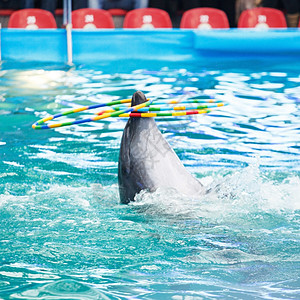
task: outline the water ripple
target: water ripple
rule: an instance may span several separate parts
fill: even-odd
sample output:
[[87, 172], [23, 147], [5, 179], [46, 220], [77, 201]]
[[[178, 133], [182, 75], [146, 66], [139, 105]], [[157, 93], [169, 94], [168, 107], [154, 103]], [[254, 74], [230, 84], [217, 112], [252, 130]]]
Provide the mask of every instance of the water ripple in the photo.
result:
[[[286, 299], [299, 298], [299, 207], [300, 166], [299, 75], [295, 65], [267, 66], [266, 62], [245, 63], [238, 66], [234, 63], [215, 62], [209, 65], [177, 65], [158, 68], [156, 64], [126, 72], [112, 72], [116, 66], [110, 65], [66, 67], [50, 66], [4, 67], [0, 74], [1, 89], [0, 188], [0, 297], [7, 299], [179, 299], [243, 298]], [[198, 199], [189, 199], [171, 190], [159, 190], [151, 194], [144, 191], [138, 195], [135, 202], [127, 206], [119, 204], [117, 180], [117, 164], [121, 137], [126, 119], [109, 119], [80, 126], [65, 127], [47, 131], [33, 131], [31, 125], [39, 118], [76, 107], [131, 97], [137, 88], [153, 99], [174, 99], [201, 98], [225, 101], [229, 104], [206, 115], [189, 117], [156, 119], [160, 130], [186, 166], [205, 186], [209, 192]], [[76, 120], [75, 116], [65, 116], [64, 121]], [[93, 111], [83, 114], [88, 117]]]

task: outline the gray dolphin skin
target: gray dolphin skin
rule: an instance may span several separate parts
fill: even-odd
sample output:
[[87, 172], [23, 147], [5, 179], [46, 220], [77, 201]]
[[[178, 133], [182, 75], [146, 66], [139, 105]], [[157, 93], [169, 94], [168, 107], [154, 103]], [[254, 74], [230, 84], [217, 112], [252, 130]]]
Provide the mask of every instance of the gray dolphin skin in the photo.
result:
[[[203, 192], [203, 185], [187, 171], [174, 151], [167, 142], [158, 128], [153, 118], [131, 117], [128, 121], [124, 130], [121, 143], [118, 167], [118, 175], [120, 202], [126, 204], [134, 200], [135, 195], [142, 190], [147, 190], [152, 193], [158, 188], [173, 188], [182, 194], [193, 197], [198, 196]], [[142, 92], [138, 91], [132, 96], [132, 106], [138, 105], [148, 100]]]

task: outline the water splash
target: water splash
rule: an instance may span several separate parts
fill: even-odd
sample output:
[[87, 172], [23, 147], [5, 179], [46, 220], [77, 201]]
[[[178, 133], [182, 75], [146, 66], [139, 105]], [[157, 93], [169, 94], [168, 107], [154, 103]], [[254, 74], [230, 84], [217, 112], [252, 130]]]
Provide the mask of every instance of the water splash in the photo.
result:
[[212, 182], [206, 186], [208, 192], [197, 199], [191, 199], [182, 195], [175, 190], [163, 189], [159, 189], [153, 193], [143, 191], [135, 197], [136, 202], [132, 204], [135, 207], [139, 207], [147, 213], [153, 215], [167, 215], [176, 218], [184, 217], [187, 218], [205, 218], [220, 222], [246, 221], [248, 217], [254, 214], [259, 214], [274, 213], [278, 214], [285, 213], [292, 213], [300, 209], [300, 177], [287, 175], [283, 180], [273, 180], [260, 170], [258, 162], [245, 168], [235, 171], [230, 174], [223, 177], [219, 174], [202, 178], [202, 182]]

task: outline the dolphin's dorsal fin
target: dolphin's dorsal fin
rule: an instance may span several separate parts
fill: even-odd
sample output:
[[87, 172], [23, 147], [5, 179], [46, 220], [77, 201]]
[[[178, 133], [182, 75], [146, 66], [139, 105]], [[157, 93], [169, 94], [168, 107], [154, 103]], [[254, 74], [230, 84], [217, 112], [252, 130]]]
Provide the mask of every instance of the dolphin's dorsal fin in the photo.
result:
[[[201, 183], [188, 172], [178, 157], [159, 130], [154, 119], [155, 118], [131, 117], [128, 121], [124, 130], [121, 143], [118, 170], [118, 179], [119, 183], [120, 199], [122, 203], [127, 203], [134, 200], [135, 195], [142, 190], [154, 191], [158, 188], [171, 188], [175, 189], [180, 193], [193, 197], [199, 195], [203, 189]], [[143, 103], [148, 100], [142, 92], [135, 92], [132, 98], [132, 106], [138, 105]]]

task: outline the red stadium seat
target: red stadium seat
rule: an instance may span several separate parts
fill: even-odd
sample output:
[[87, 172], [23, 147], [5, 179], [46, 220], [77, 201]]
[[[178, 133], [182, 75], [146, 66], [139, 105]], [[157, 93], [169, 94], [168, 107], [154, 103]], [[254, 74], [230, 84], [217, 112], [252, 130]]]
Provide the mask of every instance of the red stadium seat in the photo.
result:
[[55, 9], [55, 16], [63, 16], [63, 9], [61, 8], [57, 8], [59, 9]]
[[113, 16], [124, 16], [128, 13], [127, 12], [126, 10], [115, 8], [117, 9], [108, 9], [107, 11]]
[[180, 24], [180, 28], [188, 28], [201, 29], [222, 28], [229, 28], [229, 24], [228, 19], [225, 13], [221, 10], [213, 8], [195, 8], [189, 10], [184, 13]]
[[259, 7], [260, 8], [255, 8], [243, 11], [240, 16], [239, 19], [238, 24], [238, 28], [286, 28], [287, 26], [285, 17], [282, 11], [273, 8]]
[[11, 16], [11, 14], [16, 10], [8, 9], [1, 9], [0, 12], [0, 16]]
[[102, 28], [115, 28], [114, 24], [113, 19], [110, 13], [104, 10], [100, 9], [96, 9], [82, 8], [84, 9], [79, 9], [72, 12], [72, 18], [73, 28], [93, 29]]
[[23, 28], [30, 29], [51, 28], [57, 28], [56, 22], [54, 17], [49, 11], [40, 9], [24, 9], [13, 12], [9, 19], [8, 26], [8, 28]]
[[1, 9], [0, 12], [0, 21], [2, 28], [6, 28], [8, 26], [8, 22], [11, 15], [14, 11], [15, 10], [9, 9]]
[[135, 9], [128, 12], [125, 17], [124, 21], [123, 28], [140, 28], [144, 29], [163, 28], [172, 28], [172, 23], [168, 13], [165, 11], [160, 9], [154, 8], [141, 8], [139, 9]]

